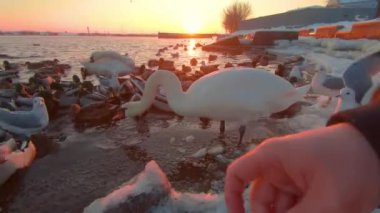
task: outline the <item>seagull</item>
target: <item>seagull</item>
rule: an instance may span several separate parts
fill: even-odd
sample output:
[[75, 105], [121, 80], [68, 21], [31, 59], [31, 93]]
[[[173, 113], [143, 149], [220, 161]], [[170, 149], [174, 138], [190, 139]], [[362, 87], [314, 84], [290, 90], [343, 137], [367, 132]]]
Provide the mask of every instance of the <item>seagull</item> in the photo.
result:
[[373, 85], [372, 76], [380, 72], [380, 51], [365, 57], [353, 63], [343, 74], [344, 84], [348, 87], [354, 90], [356, 95], [355, 98], [357, 103], [361, 103], [363, 98], [368, 91]]
[[31, 111], [9, 111], [0, 107], [0, 128], [17, 135], [20, 135], [28, 138], [34, 134], [36, 134], [43, 130], [49, 123], [49, 117], [45, 103], [43, 98], [39, 97], [33, 97], [33, 107]]
[[340, 90], [340, 94], [337, 96], [338, 98], [337, 106], [336, 107], [334, 113], [338, 113], [338, 112], [347, 110], [355, 108], [359, 106], [359, 105], [360, 104], [356, 103], [355, 96], [355, 91], [347, 87], [344, 88]]
[[330, 75], [323, 72], [318, 72], [313, 76], [311, 84], [311, 89], [313, 93], [324, 95], [329, 97], [329, 100], [331, 100], [331, 97], [335, 97], [340, 94], [340, 90], [345, 87], [344, 82], [342, 78]]

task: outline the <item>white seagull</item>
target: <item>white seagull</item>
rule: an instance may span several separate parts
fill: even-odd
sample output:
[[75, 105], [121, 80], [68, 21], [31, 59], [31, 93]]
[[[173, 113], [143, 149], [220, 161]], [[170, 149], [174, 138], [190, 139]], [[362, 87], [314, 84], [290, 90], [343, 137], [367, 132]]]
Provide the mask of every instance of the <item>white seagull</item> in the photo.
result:
[[49, 122], [49, 118], [45, 103], [43, 98], [39, 97], [33, 97], [33, 107], [31, 111], [11, 111], [1, 108], [0, 109], [0, 128], [1, 128], [9, 132], [27, 137], [29, 137], [34, 134], [36, 134], [43, 130], [47, 126]]

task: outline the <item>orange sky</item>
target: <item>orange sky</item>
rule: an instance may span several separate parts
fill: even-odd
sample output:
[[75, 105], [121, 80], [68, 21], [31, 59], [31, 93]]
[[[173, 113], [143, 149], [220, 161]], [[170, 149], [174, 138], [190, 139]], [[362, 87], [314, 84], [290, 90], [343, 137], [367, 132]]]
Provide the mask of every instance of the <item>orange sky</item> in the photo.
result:
[[[131, 0], [110, 0], [0, 0], [0, 30], [6, 31], [17, 30], [23, 30], [71, 32], [85, 32], [88, 25], [92, 32], [127, 33], [157, 33], [158, 31], [173, 32], [194, 32], [211, 33], [215, 32], [219, 33], [224, 31], [221, 24], [222, 11], [225, 7], [234, 2], [234, 0]], [[253, 17], [257, 17], [286, 11], [302, 7], [314, 5], [323, 5], [325, 0], [250, 0], [253, 7]]]

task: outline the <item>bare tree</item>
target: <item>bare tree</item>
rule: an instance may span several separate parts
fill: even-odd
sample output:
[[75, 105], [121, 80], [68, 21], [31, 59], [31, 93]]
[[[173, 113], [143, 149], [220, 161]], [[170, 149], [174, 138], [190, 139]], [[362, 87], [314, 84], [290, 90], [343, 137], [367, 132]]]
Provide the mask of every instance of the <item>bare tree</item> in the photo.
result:
[[223, 25], [226, 31], [226, 32], [230, 33], [235, 32], [238, 28], [241, 21], [247, 19], [247, 17], [251, 15], [252, 11], [251, 3], [247, 2], [235, 2], [226, 8], [225, 8], [223, 12]]
[[338, 0], [327, 0], [326, 3], [326, 7], [340, 7], [340, 1]]

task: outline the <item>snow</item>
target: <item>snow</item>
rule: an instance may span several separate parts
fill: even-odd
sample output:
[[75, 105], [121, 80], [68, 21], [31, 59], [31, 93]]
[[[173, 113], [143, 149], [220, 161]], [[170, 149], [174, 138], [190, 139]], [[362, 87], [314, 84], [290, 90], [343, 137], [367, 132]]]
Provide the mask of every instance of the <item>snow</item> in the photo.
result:
[[[155, 161], [150, 161], [146, 166], [143, 172], [139, 174], [131, 180], [105, 197], [96, 200], [84, 209], [84, 213], [124, 212], [151, 212], [155, 213], [178, 212], [226, 213], [227, 213], [227, 210], [224, 199], [224, 194], [198, 193], [181, 193], [172, 188], [168, 179], [164, 173]], [[248, 187], [243, 194], [246, 212], [250, 212], [249, 201], [249, 193], [250, 187]], [[372, 213], [380, 213], [380, 211], [377, 210]]]
[[145, 205], [150, 204], [149, 202], [143, 203], [136, 203], [136, 197], [146, 194], [150, 199], [151, 203], [157, 203], [157, 199], [159, 201], [170, 194], [172, 189], [168, 180], [166, 176], [157, 164], [153, 161], [150, 161], [145, 167], [144, 171], [119, 188], [103, 198], [97, 199], [84, 209], [84, 213], [99, 213], [103, 212], [112, 211], [116, 209], [128, 209], [136, 210], [139, 205]]
[[194, 141], [195, 137], [192, 135], [190, 135], [186, 137], [185, 136], [184, 140], [189, 143]]
[[218, 155], [224, 152], [224, 147], [221, 145], [217, 145], [213, 147], [208, 150], [207, 153], [211, 155]]
[[207, 148], [203, 148], [199, 150], [192, 155], [192, 157], [196, 158], [200, 158], [204, 157], [207, 153]]
[[298, 55], [302, 55], [307, 61], [306, 63], [316, 65], [316, 71], [322, 71], [337, 76], [341, 76], [346, 69], [355, 61], [370, 54], [374, 53], [380, 50], [380, 41], [363, 39], [357, 40], [325, 39], [304, 38], [300, 38], [300, 40], [288, 42], [282, 41], [277, 41], [275, 46], [267, 51], [275, 54]]

